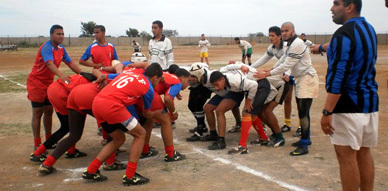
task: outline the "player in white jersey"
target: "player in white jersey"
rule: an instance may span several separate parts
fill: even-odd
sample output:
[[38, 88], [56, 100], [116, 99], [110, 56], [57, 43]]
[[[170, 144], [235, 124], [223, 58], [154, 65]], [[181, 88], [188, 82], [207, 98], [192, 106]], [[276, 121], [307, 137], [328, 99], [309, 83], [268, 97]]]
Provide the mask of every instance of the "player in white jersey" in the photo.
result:
[[252, 62], [251, 61], [251, 56], [253, 52], [252, 45], [248, 42], [244, 40], [241, 40], [237, 37], [234, 39], [236, 44], [241, 48], [242, 52], [242, 62], [245, 63], [245, 59], [248, 58], [248, 63], [250, 66]]
[[205, 58], [207, 64], [209, 67], [208, 54], [208, 47], [211, 46], [211, 45], [207, 39], [205, 39], [205, 35], [203, 33], [201, 36], [201, 40], [199, 41], [199, 45], [198, 45], [200, 48], [200, 55], [201, 63], [203, 63], [203, 58]]
[[157, 63], [161, 66], [163, 70], [167, 70], [170, 65], [174, 64], [174, 57], [173, 53], [171, 40], [162, 34], [163, 30], [163, 24], [161, 21], [157, 20], [152, 23], [152, 31], [154, 36], [149, 42], [149, 51], [150, 57], [149, 62], [152, 63], [156, 62]]
[[141, 52], [141, 47], [139, 43], [134, 40], [132, 42], [133, 51], [134, 53], [139, 52]]
[[304, 41], [305, 45], [309, 47], [309, 48], [313, 48], [315, 45], [313, 42], [307, 39], [306, 40], [306, 36], [305, 33], [301, 33], [300, 38]]
[[294, 156], [307, 154], [309, 152], [308, 147], [310, 140], [310, 116], [309, 112], [312, 104], [312, 100], [318, 96], [318, 87], [319, 81], [317, 73], [311, 63], [311, 60], [308, 48], [301, 39], [296, 37], [293, 23], [289, 22], [282, 23], [281, 31], [283, 40], [287, 41], [286, 51], [273, 69], [257, 71], [257, 78], [262, 79], [274, 75], [278, 75], [290, 70], [290, 74], [294, 76], [296, 87], [296, 98], [300, 123], [301, 123], [302, 135], [300, 140], [292, 144], [298, 148], [289, 155]]

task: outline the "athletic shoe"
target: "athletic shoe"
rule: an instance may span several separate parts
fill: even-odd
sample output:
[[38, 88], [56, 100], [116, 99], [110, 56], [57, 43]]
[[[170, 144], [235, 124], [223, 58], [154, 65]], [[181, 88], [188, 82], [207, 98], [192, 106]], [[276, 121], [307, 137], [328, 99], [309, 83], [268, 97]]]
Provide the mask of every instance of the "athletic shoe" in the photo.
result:
[[269, 142], [269, 140], [256, 139], [256, 140], [251, 142], [252, 145], [256, 145], [267, 146]]
[[275, 147], [284, 146], [285, 144], [285, 140], [283, 139], [278, 138], [274, 137], [268, 142], [267, 146], [270, 147]]
[[108, 165], [105, 163], [104, 162], [103, 169], [108, 171], [119, 170], [126, 169], [126, 166], [117, 159], [115, 159], [115, 161], [110, 165]]
[[107, 140], [103, 139], [104, 140], [100, 140], [102, 141], [100, 142], [102, 146], [105, 146], [107, 144]]
[[125, 152], [128, 151], [124, 148], [120, 147], [120, 148], [116, 150], [116, 154]]
[[190, 136], [192, 137], [186, 138], [187, 143], [188, 142], [193, 142], [198, 141], [202, 138], [204, 137], [197, 132], [195, 132], [194, 135]]
[[176, 126], [175, 122], [171, 122], [171, 126], [173, 130], [176, 129]]
[[297, 148], [297, 149], [291, 152], [290, 153], [291, 156], [295, 156], [304, 155], [309, 153], [308, 147], [304, 147], [300, 146], [298, 147]]
[[248, 154], [248, 152], [249, 152], [247, 147], [239, 146], [238, 147], [231, 149], [228, 151], [228, 154], [234, 154], [238, 153], [243, 154]]
[[[198, 130], [199, 126], [198, 126], [194, 128], [189, 130], [190, 133], [194, 133], [199, 131]], [[206, 127], [204, 127], [202, 131], [203, 133], [207, 133], [208, 132], [208, 128]]]
[[75, 152], [73, 154], [69, 154], [66, 150], [65, 157], [65, 158], [69, 159], [72, 158], [76, 158], [83, 157], [87, 156], [87, 154], [78, 150], [79, 149], [75, 149]]
[[213, 135], [207, 134], [209, 135], [206, 135], [200, 140], [204, 142], [213, 141], [217, 141], [218, 137], [217, 135]]
[[297, 137], [301, 136], [301, 127], [298, 127], [298, 129], [296, 131], [293, 135], [293, 137]]
[[229, 130], [228, 129], [228, 133], [232, 133], [241, 132], [241, 125], [233, 125], [235, 126], [231, 126], [233, 127]]
[[[293, 147], [297, 147], [302, 146], [300, 144], [300, 140], [297, 141], [293, 143], [292, 144]], [[311, 145], [312, 143], [310, 139], [308, 145]]]
[[186, 157], [186, 156], [181, 154], [177, 151], [174, 151], [174, 155], [171, 157], [169, 157], [167, 153], [165, 156], [165, 162], [171, 162], [184, 160]]
[[135, 173], [133, 177], [129, 179], [128, 179], [125, 174], [123, 177], [123, 184], [124, 186], [137, 185], [141, 185], [149, 183], [149, 179], [144, 177], [137, 173]]
[[153, 157], [158, 155], [158, 151], [153, 147], [149, 147], [149, 151], [147, 153], [143, 153], [141, 154], [140, 159], [146, 158]]
[[209, 150], [221, 150], [226, 148], [226, 143], [223, 141], [217, 141], [215, 142], [214, 142], [209, 146], [208, 147]]
[[98, 169], [94, 174], [90, 174], [87, 170], [85, 170], [82, 175], [83, 178], [89, 180], [94, 180], [92, 181], [100, 182], [104, 181], [108, 179], [106, 176], [100, 174], [100, 172]]
[[287, 132], [291, 131], [291, 127], [286, 125], [283, 125], [283, 127], [281, 127], [281, 131], [283, 132]]
[[161, 128], [161, 123], [159, 123], [155, 122], [153, 128]]
[[39, 168], [38, 167], [38, 172], [41, 174], [46, 174], [44, 175], [55, 173], [56, 171], [56, 169], [55, 168], [51, 166], [52, 167], [48, 167], [42, 164], [41, 164]]
[[98, 130], [97, 135], [99, 136], [103, 136], [102, 129], [102, 127], [99, 127]]
[[54, 143], [54, 144], [50, 146], [47, 148], [46, 147], [47, 150], [51, 149], [55, 149], [57, 145], [57, 143]]
[[45, 161], [46, 157], [46, 156], [42, 154], [43, 155], [36, 156], [32, 153], [30, 156], [30, 161], [35, 162], [40, 162], [40, 163]]

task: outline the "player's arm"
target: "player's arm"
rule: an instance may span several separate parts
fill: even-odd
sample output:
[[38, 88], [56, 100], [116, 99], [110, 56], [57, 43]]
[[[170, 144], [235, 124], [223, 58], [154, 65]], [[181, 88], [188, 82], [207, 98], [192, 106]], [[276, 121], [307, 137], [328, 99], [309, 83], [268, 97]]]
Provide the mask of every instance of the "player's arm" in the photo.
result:
[[316, 54], [323, 54], [321, 53], [326, 52], [330, 44], [331, 43], [325, 43], [323, 44], [315, 44], [315, 46], [311, 48], [311, 53]]
[[167, 107], [168, 111], [172, 114], [175, 119], [178, 117], [177, 114], [176, 107], [175, 109], [174, 99], [179, 93], [182, 88], [182, 84], [180, 82], [179, 84], [175, 84], [170, 87], [167, 91], [167, 92], [164, 97], [165, 106]]
[[209, 41], [207, 39], [206, 41], [206, 46], [210, 47], [211, 45]]
[[82, 73], [81, 72], [81, 70], [78, 65], [73, 62], [72, 61], [68, 54], [67, 53], [66, 49], [64, 47], [64, 54], [62, 60], [72, 71], [78, 74]]
[[[52, 49], [52, 47], [47, 45], [45, 45], [41, 50], [41, 54], [44, 62], [45, 64], [51, 72], [58, 76], [62, 81], [66, 83], [70, 83], [70, 82], [69, 78], [62, 73], [53, 62], [54, 60]], [[71, 59], [69, 58], [67, 58], [65, 62], [65, 63], [70, 64], [72, 63]]]
[[267, 50], [267, 52], [258, 60], [251, 65], [251, 67], [257, 68], [263, 65], [268, 62], [272, 57], [273, 59], [274, 54], [272, 52], [272, 47], [270, 46]]
[[242, 82], [243, 84], [243, 91], [247, 91], [248, 93], [247, 97], [245, 101], [245, 105], [244, 107], [247, 111], [251, 111], [252, 107], [252, 103], [257, 91], [258, 85], [257, 81], [246, 79]]
[[173, 64], [174, 64], [174, 56], [172, 46], [172, 44], [170, 40], [166, 41], [167, 45], [165, 53], [166, 55], [167, 62], [167, 66], [169, 66]]
[[52, 61], [48, 61], [47, 63], [46, 61], [46, 65], [50, 71], [60, 78], [63, 82], [68, 83], [70, 83], [70, 79], [60, 71]]
[[150, 64], [147, 62], [134, 62], [136, 63], [132, 63], [129, 65], [128, 66], [136, 68], [147, 68]]

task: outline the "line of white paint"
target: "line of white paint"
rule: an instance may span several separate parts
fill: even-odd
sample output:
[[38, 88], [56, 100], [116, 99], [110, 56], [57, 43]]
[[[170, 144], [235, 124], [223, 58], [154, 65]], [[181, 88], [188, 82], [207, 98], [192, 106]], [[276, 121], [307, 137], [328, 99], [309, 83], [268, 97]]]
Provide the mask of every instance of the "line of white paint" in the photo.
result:
[[0, 78], [4, 78], [3, 79], [11, 82], [16, 84], [16, 85], [20, 86], [24, 88], [26, 88], [26, 85], [22, 84], [7, 78], [0, 74]]
[[[214, 160], [222, 163], [227, 165], [231, 165], [235, 167], [235, 168], [239, 170], [267, 180], [267, 181], [275, 183], [284, 188], [295, 191], [309, 191], [305, 189], [276, 179], [267, 174], [264, 173], [250, 168], [246, 166], [240, 164], [221, 157], [218, 157], [203, 151], [199, 148], [195, 147], [192, 147], [192, 150], [196, 152], [204, 155]], [[160, 133], [153, 132], [151, 133], [157, 137], [162, 138]], [[175, 140], [177, 139], [174, 139], [174, 143], [178, 143]], [[181, 145], [186, 145], [185, 143], [181, 143]]]

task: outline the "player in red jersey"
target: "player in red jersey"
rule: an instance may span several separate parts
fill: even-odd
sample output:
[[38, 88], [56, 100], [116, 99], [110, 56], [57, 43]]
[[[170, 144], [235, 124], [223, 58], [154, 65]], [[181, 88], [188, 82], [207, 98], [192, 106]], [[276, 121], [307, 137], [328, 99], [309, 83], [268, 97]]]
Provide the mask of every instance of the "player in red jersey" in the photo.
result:
[[[94, 67], [95, 69], [99, 69], [104, 73], [109, 73], [113, 72], [108, 69], [109, 65], [110, 67], [113, 60], [118, 60], [118, 58], [116, 50], [113, 44], [106, 41], [105, 36], [105, 27], [101, 25], [96, 25], [94, 28], [94, 34], [97, 41], [89, 45], [79, 62], [80, 64], [85, 66]], [[92, 62], [88, 62], [88, 58], [92, 58]]]
[[125, 139], [125, 133], [131, 134], [134, 138], [132, 143], [126, 173], [123, 178], [123, 185], [135, 185], [148, 183], [149, 179], [142, 176], [136, 173], [137, 164], [143, 147], [146, 132], [133, 116], [129, 113], [126, 107], [137, 103], [142, 99], [144, 104], [144, 111], [143, 115], [147, 118], [155, 117], [161, 113], [161, 110], [151, 112], [150, 109], [154, 94], [153, 86], [159, 83], [162, 75], [162, 69], [158, 64], [154, 63], [147, 67], [144, 74], [135, 74], [125, 71], [118, 76], [101, 91], [96, 97], [93, 102], [93, 114], [106, 132], [112, 137], [112, 141], [107, 144], [90, 164], [83, 174], [83, 178], [96, 181], [102, 181], [107, 180], [107, 177], [100, 174], [98, 170], [104, 161], [124, 143]]
[[[72, 83], [68, 84], [59, 79], [53, 83], [49, 86], [47, 92], [49, 101], [53, 106], [55, 110], [59, 120], [61, 124], [60, 128], [54, 133], [30, 155], [30, 160], [34, 162], [43, 162], [47, 158], [43, 155], [50, 146], [57, 143], [61, 139], [69, 132], [69, 124], [68, 115], [67, 102], [69, 95], [73, 88], [79, 85], [83, 84], [90, 83], [96, 79], [96, 77], [89, 73], [81, 72], [81, 75], [72, 75], [68, 77]], [[75, 149], [75, 145], [68, 150], [66, 154], [66, 158], [73, 158], [85, 156], [87, 155]]]
[[[184, 160], [185, 156], [176, 151], [174, 147], [171, 120], [176, 120], [178, 117], [178, 113], [175, 107], [174, 102], [174, 98], [178, 95], [180, 91], [188, 87], [190, 74], [187, 70], [179, 68], [175, 72], [175, 74], [171, 74], [166, 72], [163, 73], [163, 78], [155, 89], [155, 91], [158, 95], [155, 96], [152, 105], [151, 110], [156, 109], [163, 109], [162, 115], [152, 119], [148, 119], [144, 126], [147, 132], [147, 134], [141, 158], [145, 158], [155, 156], [158, 154], [157, 150], [149, 146], [149, 143], [154, 121], [154, 119], [158, 120], [161, 124], [161, 133], [165, 148], [165, 161], [168, 162]], [[164, 95], [164, 103], [162, 100], [160, 95]]]
[[46, 140], [51, 136], [52, 122], [52, 117], [53, 109], [47, 97], [47, 89], [54, 79], [54, 75], [56, 75], [64, 82], [71, 83], [70, 79], [59, 70], [57, 69], [62, 61], [73, 71], [78, 74], [81, 72], [80, 68], [72, 62], [71, 58], [68, 55], [63, 45], [61, 45], [64, 39], [63, 27], [59, 25], [53, 25], [50, 30], [50, 40], [40, 46], [33, 68], [27, 79], [27, 84], [28, 98], [31, 102], [32, 108], [32, 130], [34, 138], [34, 144], [35, 150], [41, 143], [40, 130], [41, 119], [43, 115], [43, 122], [46, 136]]

